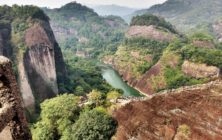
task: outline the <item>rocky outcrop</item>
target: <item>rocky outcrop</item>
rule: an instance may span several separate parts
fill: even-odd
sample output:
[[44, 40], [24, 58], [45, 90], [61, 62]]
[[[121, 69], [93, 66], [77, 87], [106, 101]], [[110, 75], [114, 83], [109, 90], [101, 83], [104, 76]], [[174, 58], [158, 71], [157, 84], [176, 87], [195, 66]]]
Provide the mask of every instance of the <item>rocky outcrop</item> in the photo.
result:
[[218, 80], [210, 83], [188, 87], [184, 87], [176, 90], [169, 90], [159, 93], [155, 95], [150, 98], [143, 101], [134, 101], [126, 105], [114, 113], [113, 117], [118, 121], [118, 125], [117, 132], [114, 138], [117, 140], [126, 140], [130, 139], [149, 140], [169, 139], [176, 140], [217, 140], [222, 139], [222, 103], [221, 105], [222, 99], [222, 81]]
[[149, 25], [151, 26], [131, 26], [126, 34], [126, 37], [130, 38], [135, 37], [144, 37], [144, 38], [156, 40], [161, 41], [168, 41], [168, 42], [173, 40], [176, 36], [173, 34], [169, 32], [161, 31], [161, 30], [156, 28], [154, 25]]
[[214, 66], [208, 66], [205, 64], [199, 64], [187, 61], [184, 61], [183, 65], [182, 66], [182, 70], [186, 75], [196, 78], [218, 78], [220, 74], [220, 69]]
[[[66, 77], [66, 72], [65, 65], [63, 59], [62, 53], [56, 41], [47, 17], [41, 10], [36, 7], [29, 6], [17, 7], [18, 12], [27, 11], [25, 10], [34, 8], [33, 12], [37, 11], [39, 16], [32, 16], [35, 14], [31, 12], [27, 12], [26, 15], [20, 14], [13, 14], [13, 11], [11, 7], [3, 7], [7, 11], [11, 11], [12, 15], [3, 16], [4, 18], [0, 20], [6, 20], [0, 23], [0, 54], [9, 57], [13, 62], [13, 67], [16, 72], [19, 86], [24, 102], [24, 106], [30, 110], [34, 110], [35, 106], [45, 99], [53, 97], [57, 95], [59, 91], [58, 84], [64, 84]], [[18, 15], [23, 17], [18, 17]]]
[[[0, 56], [0, 133], [4, 128], [4, 130], [0, 135], [0, 139], [5, 139], [4, 135], [5, 136], [10, 136], [6, 138], [8, 139], [19, 140], [31, 140], [31, 136], [30, 132], [28, 128], [28, 124], [25, 117], [21, 99], [20, 96], [19, 90], [17, 86], [15, 77], [13, 73], [12, 66], [11, 62], [6, 58], [2, 56]], [[10, 129], [10, 134], [9, 132]]]

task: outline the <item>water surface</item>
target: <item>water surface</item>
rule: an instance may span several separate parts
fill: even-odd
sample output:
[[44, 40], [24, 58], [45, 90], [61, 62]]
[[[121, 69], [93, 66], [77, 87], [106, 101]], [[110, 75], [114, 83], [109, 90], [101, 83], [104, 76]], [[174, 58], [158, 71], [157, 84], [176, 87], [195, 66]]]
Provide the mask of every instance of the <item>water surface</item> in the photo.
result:
[[101, 65], [102, 73], [103, 78], [113, 87], [118, 89], [122, 89], [124, 91], [124, 95], [127, 96], [135, 96], [137, 97], [142, 95], [136, 90], [128, 85], [126, 84], [128, 83], [124, 82], [120, 75], [110, 66], [106, 65]]

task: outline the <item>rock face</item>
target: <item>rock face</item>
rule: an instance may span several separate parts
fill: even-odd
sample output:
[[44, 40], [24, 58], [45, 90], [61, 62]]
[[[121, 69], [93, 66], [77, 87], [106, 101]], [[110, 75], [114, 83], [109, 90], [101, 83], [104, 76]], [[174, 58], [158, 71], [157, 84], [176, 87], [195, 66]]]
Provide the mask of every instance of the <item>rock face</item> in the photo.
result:
[[175, 38], [175, 34], [174, 36], [173, 34], [168, 32], [169, 33], [156, 29], [156, 27], [152, 25], [148, 26], [131, 26], [126, 34], [126, 37], [130, 38], [133, 37], [142, 37], [155, 40], [162, 41], [171, 41]]
[[214, 66], [208, 66], [205, 64], [201, 64], [193, 63], [188, 61], [184, 61], [183, 65], [182, 66], [182, 70], [186, 75], [196, 78], [218, 78], [220, 74], [220, 69]]
[[53, 39], [53, 34], [46, 30], [50, 29], [50, 27], [43, 27], [45, 26], [40, 24], [36, 24], [26, 30], [25, 37], [25, 41], [26, 45], [28, 48], [24, 56], [24, 62], [26, 71], [29, 78], [29, 82], [33, 90], [34, 94], [38, 96], [38, 98], [43, 99], [49, 98], [57, 95], [58, 94], [58, 90], [56, 72], [55, 61], [54, 44], [56, 44], [54, 37]]
[[115, 137], [118, 140], [124, 140], [133, 139], [146, 140], [148, 139], [153, 140], [157, 140], [161, 139], [170, 140], [217, 140], [222, 139], [222, 103], [221, 105], [222, 99], [222, 81], [218, 80], [210, 83], [189, 87], [185, 87], [175, 90], [168, 90], [153, 96], [153, 98], [142, 101], [135, 101], [128, 104], [123, 107], [115, 112], [113, 116], [118, 122], [118, 128]]
[[[11, 62], [6, 58], [2, 56], [0, 56], [0, 133], [4, 128], [4, 130], [0, 135], [0, 139], [6, 139], [2, 136], [10, 136], [6, 138], [10, 139], [17, 140], [31, 140], [31, 136], [30, 132], [28, 128], [28, 124], [25, 118], [24, 111], [22, 106], [22, 102], [20, 96], [19, 90], [17, 86], [15, 77], [13, 73], [12, 66]], [[10, 133], [8, 133], [9, 131], [10, 129]]]
[[[16, 14], [9, 15], [5, 16], [5, 23], [0, 23], [0, 54], [1, 54], [9, 58], [13, 61], [13, 68], [16, 70], [18, 83], [23, 99], [24, 106], [31, 110], [34, 110], [36, 104], [44, 100], [45, 99], [53, 97], [57, 95], [59, 91], [58, 84], [62, 84], [65, 82], [66, 72], [65, 66], [62, 54], [57, 42], [56, 41], [48, 20], [47, 17], [39, 8], [30, 6], [26, 6], [22, 7], [17, 7], [18, 12], [22, 12], [33, 8], [32, 12], [38, 11], [39, 18], [32, 15], [25, 16], [25, 14], [20, 14], [21, 18]], [[6, 8], [6, 11], [11, 11], [13, 13], [12, 7], [2, 7], [2, 9]], [[31, 12], [27, 12], [30, 14]]]

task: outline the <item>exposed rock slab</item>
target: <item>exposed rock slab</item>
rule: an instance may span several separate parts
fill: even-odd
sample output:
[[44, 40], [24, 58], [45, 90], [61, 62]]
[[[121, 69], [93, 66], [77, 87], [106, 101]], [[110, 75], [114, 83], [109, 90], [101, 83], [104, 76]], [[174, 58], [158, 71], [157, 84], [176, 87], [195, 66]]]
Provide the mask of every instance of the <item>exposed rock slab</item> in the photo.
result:
[[119, 140], [137, 139], [140, 140], [161, 140], [159, 139], [169, 140], [218, 140], [222, 139], [222, 83], [221, 79], [207, 84], [193, 86], [189, 87], [185, 87], [175, 90], [171, 90], [165, 91], [151, 97], [153, 98], [142, 101], [138, 101], [132, 102], [126, 105], [114, 113], [113, 117], [118, 121], [118, 127], [116, 135], [116, 139]]
[[183, 65], [182, 66], [182, 70], [186, 75], [196, 78], [218, 78], [220, 74], [220, 69], [214, 66], [208, 66], [205, 64], [199, 64], [188, 61], [184, 61]]
[[126, 37], [130, 38], [135, 37], [142, 37], [155, 40], [162, 41], [172, 41], [175, 37], [175, 35], [171, 34], [173, 33], [163, 31], [156, 29], [156, 27], [152, 25], [148, 26], [131, 26], [126, 34]]

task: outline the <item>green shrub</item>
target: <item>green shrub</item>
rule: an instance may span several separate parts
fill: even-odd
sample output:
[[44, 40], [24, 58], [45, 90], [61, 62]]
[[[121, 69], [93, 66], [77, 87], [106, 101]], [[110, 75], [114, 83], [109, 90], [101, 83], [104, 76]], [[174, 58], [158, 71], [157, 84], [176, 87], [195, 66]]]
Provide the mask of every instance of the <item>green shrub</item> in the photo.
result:
[[196, 33], [191, 36], [191, 40], [195, 40], [206, 41], [211, 41], [212, 42], [213, 41], [213, 37], [210, 35], [209, 34], [200, 32], [201, 33]]
[[196, 47], [192, 45], [187, 45], [183, 47], [181, 51], [181, 54], [184, 60], [185, 59], [190, 60], [190, 61], [198, 63], [206, 63], [207, 65], [211, 65], [216, 66], [220, 68], [222, 68], [222, 51], [218, 49], [212, 49], [202, 48]]
[[175, 68], [171, 68], [170, 66], [167, 66], [164, 71], [164, 76], [166, 81], [167, 87], [165, 88], [169, 89], [173, 89], [178, 88], [182, 86], [186, 86], [191, 85], [200, 84], [204, 82], [204, 80], [199, 80], [189, 77], [185, 76], [182, 71], [181, 71], [179, 67]]
[[79, 117], [80, 109], [78, 105], [79, 99], [79, 98], [75, 96], [70, 94], [70, 95], [65, 94], [48, 100], [46, 100], [41, 104], [41, 108], [40, 121], [35, 124], [32, 128], [32, 132], [33, 138], [35, 140], [56, 139], [58, 139], [64, 135], [67, 131], [71, 130], [71, 127]]
[[113, 135], [115, 132], [115, 131], [117, 124], [111, 117], [99, 111], [95, 110], [91, 110], [80, 115], [79, 119], [74, 125], [72, 129], [71, 137], [69, 137], [73, 140], [110, 140]]

